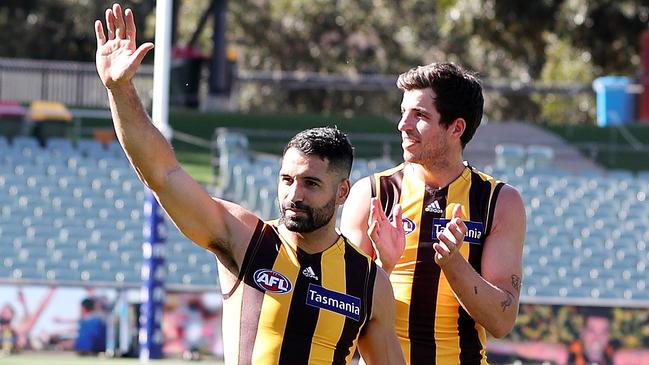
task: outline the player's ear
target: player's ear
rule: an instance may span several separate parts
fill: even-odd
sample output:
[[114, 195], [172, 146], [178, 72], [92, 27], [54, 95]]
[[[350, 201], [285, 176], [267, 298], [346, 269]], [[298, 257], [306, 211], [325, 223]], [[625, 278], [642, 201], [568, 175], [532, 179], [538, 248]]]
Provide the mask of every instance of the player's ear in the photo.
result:
[[453, 136], [455, 136], [459, 139], [460, 139], [464, 132], [466, 128], [466, 121], [462, 118], [456, 118], [451, 124], [449, 129]]
[[351, 188], [351, 183], [349, 179], [347, 178], [343, 178], [338, 185], [336, 196], [336, 202], [338, 205], [342, 205], [344, 203], [348, 196]]

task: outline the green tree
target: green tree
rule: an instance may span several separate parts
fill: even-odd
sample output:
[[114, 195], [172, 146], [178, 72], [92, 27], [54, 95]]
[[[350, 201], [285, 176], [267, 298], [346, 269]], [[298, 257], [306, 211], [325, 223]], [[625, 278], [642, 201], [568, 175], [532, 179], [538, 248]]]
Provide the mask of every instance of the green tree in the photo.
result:
[[[0, 3], [0, 24], [4, 24], [0, 36], [0, 57], [8, 57], [55, 60], [88, 61], [94, 60], [96, 45], [93, 24], [94, 19], [103, 19], [105, 9], [115, 1], [73, 0], [5, 0]], [[143, 0], [132, 0], [121, 2], [126, 6], [133, 8], [137, 24], [145, 24], [144, 20], [153, 8], [152, 2]], [[141, 39], [145, 33], [143, 28], [140, 34]]]
[[[648, 28], [649, 4], [644, 0], [554, 0], [532, 1], [502, 0], [399, 0], [229, 0], [228, 4], [227, 39], [238, 51], [238, 65], [240, 69], [356, 74], [375, 73], [395, 75], [416, 65], [445, 60], [457, 62], [477, 71], [485, 79], [525, 84], [531, 82], [568, 82], [588, 84], [597, 76], [608, 74], [636, 75], [639, 70], [639, 34]], [[90, 61], [94, 60], [95, 42], [91, 20], [103, 17], [103, 10], [115, 0], [5, 0], [0, 3], [0, 23], [4, 25], [0, 37], [0, 57], [7, 57]], [[399, 94], [395, 89], [384, 92], [325, 90], [290, 90], [254, 85], [240, 85], [238, 97], [240, 107], [251, 110], [318, 111], [337, 113], [394, 113], [398, 112]], [[489, 92], [487, 96], [486, 115], [492, 119], [519, 119], [560, 122], [588, 122], [593, 120], [594, 101], [592, 95], [537, 95]], [[210, 0], [183, 1], [179, 3], [178, 44], [187, 43]], [[148, 0], [130, 0], [121, 3], [134, 9], [140, 41], [152, 40], [153, 36], [155, 2]], [[210, 53], [212, 27], [208, 25], [197, 43], [206, 54]]]

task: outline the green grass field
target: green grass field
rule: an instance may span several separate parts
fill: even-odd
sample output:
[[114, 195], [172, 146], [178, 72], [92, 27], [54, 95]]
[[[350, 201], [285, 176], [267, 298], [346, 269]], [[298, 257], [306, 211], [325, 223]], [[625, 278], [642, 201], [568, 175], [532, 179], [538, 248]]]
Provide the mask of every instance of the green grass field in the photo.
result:
[[[95, 357], [81, 357], [69, 352], [29, 352], [25, 353], [17, 354], [6, 357], [0, 357], [0, 365], [114, 365], [141, 364], [140, 359], [130, 358], [117, 358]], [[209, 358], [198, 361], [187, 361], [179, 359], [150, 360], [148, 363], [164, 365], [186, 365], [194, 363], [208, 363], [211, 365], [222, 365], [224, 362]]]

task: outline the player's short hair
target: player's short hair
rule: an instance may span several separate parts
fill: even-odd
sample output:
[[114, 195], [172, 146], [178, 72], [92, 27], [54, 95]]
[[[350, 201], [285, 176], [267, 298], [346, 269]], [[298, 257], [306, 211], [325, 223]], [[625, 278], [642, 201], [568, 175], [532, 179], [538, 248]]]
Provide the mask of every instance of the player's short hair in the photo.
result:
[[316, 156], [329, 161], [329, 169], [333, 170], [343, 177], [348, 178], [350, 174], [353, 161], [353, 148], [346, 135], [336, 127], [318, 127], [305, 130], [295, 135], [286, 145], [283, 151], [284, 156], [289, 148], [294, 148], [308, 156]]
[[466, 123], [466, 127], [461, 137], [462, 148], [471, 140], [482, 119], [484, 102], [481, 83], [477, 75], [453, 63], [447, 62], [441, 62], [413, 68], [399, 75], [397, 82], [398, 88], [403, 91], [417, 90], [431, 88], [436, 94], [434, 104], [441, 117], [441, 124], [447, 127], [457, 118], [463, 118]]

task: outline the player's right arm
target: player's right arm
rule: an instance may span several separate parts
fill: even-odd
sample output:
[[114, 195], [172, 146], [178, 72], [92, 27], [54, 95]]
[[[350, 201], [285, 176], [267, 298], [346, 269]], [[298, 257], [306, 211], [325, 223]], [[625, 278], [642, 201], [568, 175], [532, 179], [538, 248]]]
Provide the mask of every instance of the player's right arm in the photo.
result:
[[195, 243], [214, 252], [222, 263], [232, 271], [237, 269], [242, 261], [245, 250], [259, 219], [238, 205], [213, 198], [181, 168], [168, 142], [153, 124], [144, 109], [133, 84], [132, 79], [146, 53], [153, 48], [153, 44], [147, 42], [136, 49], [136, 30], [132, 12], [129, 8], [123, 14], [120, 5], [116, 4], [106, 11], [107, 36], [100, 21], [94, 22], [98, 45], [96, 60], [98, 73], [108, 93], [112, 117], [117, 136], [130, 161], [140, 178], [154, 193], [160, 203], [180, 230]]

